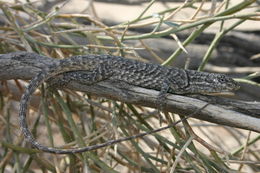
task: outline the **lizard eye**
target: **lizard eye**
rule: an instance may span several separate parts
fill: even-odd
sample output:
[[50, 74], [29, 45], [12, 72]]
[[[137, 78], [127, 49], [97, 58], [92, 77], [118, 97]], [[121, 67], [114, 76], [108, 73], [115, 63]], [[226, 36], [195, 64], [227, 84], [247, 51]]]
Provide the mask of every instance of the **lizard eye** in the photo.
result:
[[220, 76], [220, 78], [218, 80], [219, 82], [224, 83], [226, 82], [226, 80], [224, 76]]

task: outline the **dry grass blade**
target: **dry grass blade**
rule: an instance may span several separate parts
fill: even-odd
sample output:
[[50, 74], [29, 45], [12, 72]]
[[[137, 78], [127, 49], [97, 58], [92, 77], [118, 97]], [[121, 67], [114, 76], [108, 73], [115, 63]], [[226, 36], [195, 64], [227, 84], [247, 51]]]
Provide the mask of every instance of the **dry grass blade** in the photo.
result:
[[[185, 1], [185, 3], [178, 3], [154, 14], [149, 14], [157, 2], [153, 0], [134, 18], [117, 25], [108, 25], [97, 16], [94, 0], [87, 14], [72, 13], [68, 14], [61, 12], [68, 2], [53, 6], [50, 12], [38, 9], [35, 3], [10, 2], [0, 1], [0, 54], [18, 51], [27, 51], [61, 59], [72, 55], [93, 54], [107, 54], [122, 55], [128, 58], [142, 59], [140, 51], [147, 50], [152, 56], [151, 61], [156, 61], [167, 65], [171, 63], [204, 31], [217, 22], [222, 22], [224, 27], [227, 22], [233, 19], [240, 20], [232, 26], [220, 28], [220, 32], [215, 37], [215, 42], [209, 43], [210, 47], [201, 64], [202, 68], [224, 73], [253, 73], [239, 81], [260, 86], [254, 79], [259, 77], [258, 67], [235, 67], [229, 68], [208, 64], [212, 52], [217, 46], [218, 41], [243, 21], [254, 20], [259, 20], [259, 12], [239, 13], [240, 11], [251, 8], [255, 0], [242, 1], [231, 6], [230, 1], [224, 1], [220, 3], [215, 1], [209, 2]], [[259, 134], [238, 129], [209, 124], [197, 120], [189, 119], [155, 134], [120, 143], [93, 151], [72, 155], [55, 155], [43, 153], [33, 149], [24, 142], [18, 125], [17, 110], [18, 103], [27, 81], [15, 79], [15, 82], [0, 82], [0, 135], [1, 139], [0, 158], [0, 172], [141, 172], [209, 172], [260, 171], [259, 166], [260, 155], [258, 151], [260, 139]], [[179, 123], [183, 115], [178, 116], [172, 113], [163, 113], [161, 125], [156, 110], [146, 107], [131, 105], [74, 91], [51, 91], [43, 87], [35, 93], [31, 105], [28, 120], [37, 139], [45, 145], [67, 148], [99, 144], [115, 139], [157, 131], [163, 126]], [[159, 56], [143, 39], [166, 37], [172, 36], [177, 40], [179, 46], [166, 60]], [[177, 15], [186, 10], [190, 10], [189, 17], [182, 19]], [[147, 27], [153, 28], [144, 34], [133, 31]], [[190, 32], [185, 39], [176, 36], [181, 31]], [[251, 58], [257, 60], [259, 53]], [[19, 69], [22, 76], [25, 69]], [[39, 72], [43, 67], [38, 67]], [[169, 23], [173, 26], [164, 25]]]

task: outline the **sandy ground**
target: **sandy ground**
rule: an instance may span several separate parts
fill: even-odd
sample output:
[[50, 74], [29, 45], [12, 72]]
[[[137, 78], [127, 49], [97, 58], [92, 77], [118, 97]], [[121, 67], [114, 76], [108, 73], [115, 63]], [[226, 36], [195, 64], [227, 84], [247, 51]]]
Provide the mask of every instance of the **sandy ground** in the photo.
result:
[[[141, 5], [122, 5], [110, 3], [95, 2], [91, 5], [90, 0], [69, 0], [66, 4], [62, 6], [60, 12], [63, 13], [87, 13], [94, 10], [98, 17], [103, 20], [113, 21], [116, 23], [121, 23], [129, 21], [136, 19], [141, 12], [147, 7], [148, 3], [145, 3]], [[144, 16], [153, 14], [157, 14], [159, 12], [167, 9], [172, 8], [181, 3], [167, 3], [155, 2], [149, 9]], [[247, 21], [237, 27], [236, 29], [241, 30], [260, 30], [260, 21]], [[173, 19], [177, 21], [184, 19], [189, 19], [194, 14], [195, 10], [185, 9], [178, 13], [178, 15], [175, 15]], [[257, 6], [249, 9], [244, 10], [239, 14], [248, 13], [253, 13], [257, 10]], [[211, 7], [211, 3], [210, 1], [204, 5], [202, 9], [209, 10]], [[231, 25], [237, 20], [230, 20], [224, 23], [226, 27]], [[231, 0], [230, 6], [233, 6], [243, 0]], [[43, 5], [41, 0], [36, 0], [34, 1], [30, 1], [35, 3], [35, 5], [39, 6]], [[210, 27], [213, 31], [218, 30], [219, 24], [215, 24]], [[205, 13], [199, 15], [207, 17], [211, 14]], [[56, 0], [49, 0], [50, 3], [55, 2], [59, 2]], [[2, 0], [8, 2], [12, 2], [15, 0]], [[26, 2], [26, 0], [20, 0], [20, 2]], [[51, 7], [55, 7], [55, 5], [51, 5]], [[198, 7], [199, 5], [201, 3], [198, 3]]]

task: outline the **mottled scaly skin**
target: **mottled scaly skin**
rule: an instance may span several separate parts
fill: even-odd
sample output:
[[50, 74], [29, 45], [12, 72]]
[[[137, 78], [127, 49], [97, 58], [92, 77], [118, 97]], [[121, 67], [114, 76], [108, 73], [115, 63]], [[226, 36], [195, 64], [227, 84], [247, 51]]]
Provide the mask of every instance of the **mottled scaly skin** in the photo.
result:
[[121, 57], [106, 55], [87, 55], [83, 56], [76, 56], [66, 59], [58, 61], [51, 66], [45, 68], [35, 77], [31, 80], [22, 97], [20, 103], [20, 109], [19, 113], [20, 121], [20, 125], [26, 139], [36, 148], [43, 151], [53, 153], [59, 154], [76, 153], [91, 150], [99, 146], [91, 146], [75, 149], [60, 149], [43, 146], [36, 141], [29, 130], [26, 120], [26, 114], [30, 97], [38, 87], [45, 81], [63, 72], [65, 79], [72, 80], [76, 80], [82, 83], [90, 85], [99, 81], [110, 79], [121, 81], [137, 86], [145, 88], [154, 89], [160, 91], [160, 95], [165, 95], [167, 92], [179, 94], [190, 94], [194, 93], [203, 94], [223, 92], [226, 92], [238, 89], [238, 85], [230, 78], [222, 74], [217, 74], [193, 71], [167, 67], [163, 67], [159, 65], [140, 62], [138, 61], [125, 59]]

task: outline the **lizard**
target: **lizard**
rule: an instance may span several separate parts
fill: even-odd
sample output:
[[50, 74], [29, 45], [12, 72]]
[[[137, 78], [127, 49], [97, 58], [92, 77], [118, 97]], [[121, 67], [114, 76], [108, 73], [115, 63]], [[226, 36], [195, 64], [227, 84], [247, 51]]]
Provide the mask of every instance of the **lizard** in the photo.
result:
[[[239, 87], [238, 83], [231, 78], [223, 74], [212, 73], [181, 69], [179, 68], [162, 66], [158, 64], [147, 63], [135, 60], [123, 58], [119, 56], [107, 55], [93, 55], [79, 55], [57, 61], [43, 69], [30, 81], [23, 94], [20, 101], [19, 118], [21, 130], [26, 140], [35, 148], [45, 152], [60, 154], [77, 153], [91, 150], [96, 147], [90, 146], [73, 149], [61, 149], [53, 147], [48, 147], [41, 144], [36, 141], [29, 129], [26, 120], [26, 115], [28, 107], [28, 103], [32, 95], [38, 87], [46, 81], [60, 74], [64, 74], [65, 79], [65, 83], [71, 80], [75, 80], [86, 85], [92, 85], [100, 81], [103, 81], [109, 79], [127, 83], [131, 85], [151, 89], [158, 90], [159, 92], [158, 98], [164, 98], [166, 93], [185, 94], [210, 94], [231, 92], [238, 89]], [[103, 144], [97, 144], [100, 146]]]

